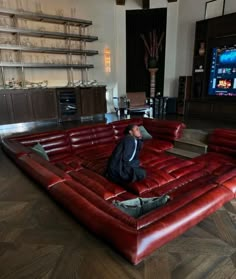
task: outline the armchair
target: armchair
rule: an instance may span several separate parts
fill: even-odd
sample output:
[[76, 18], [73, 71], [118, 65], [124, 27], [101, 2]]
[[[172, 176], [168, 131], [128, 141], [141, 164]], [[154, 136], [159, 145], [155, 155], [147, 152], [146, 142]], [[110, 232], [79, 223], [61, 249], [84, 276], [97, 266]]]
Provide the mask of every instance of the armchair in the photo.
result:
[[148, 104], [147, 103], [146, 93], [144, 92], [127, 92], [127, 97], [129, 104], [129, 108], [130, 114], [141, 113], [147, 114], [148, 116], [152, 116], [151, 113], [151, 106]]

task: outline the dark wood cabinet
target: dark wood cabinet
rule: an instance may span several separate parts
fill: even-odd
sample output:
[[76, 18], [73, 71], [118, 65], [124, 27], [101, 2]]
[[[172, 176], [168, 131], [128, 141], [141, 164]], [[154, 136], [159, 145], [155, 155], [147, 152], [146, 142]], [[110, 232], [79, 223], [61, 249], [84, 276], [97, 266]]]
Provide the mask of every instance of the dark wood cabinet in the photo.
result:
[[14, 90], [10, 92], [11, 96], [12, 106], [13, 115], [13, 119], [14, 123], [29, 122], [34, 120], [34, 118], [31, 100], [29, 92], [26, 91], [28, 90]]
[[100, 114], [105, 114], [107, 110], [106, 105], [106, 90], [105, 86], [101, 86], [97, 87], [78, 88], [78, 93], [80, 97], [80, 114], [82, 117], [85, 116], [90, 116]]
[[105, 87], [97, 87], [93, 89], [95, 90], [94, 91], [95, 97], [94, 95], [95, 101], [94, 99], [95, 108], [94, 106], [95, 112], [95, 114], [103, 114], [107, 112], [106, 96], [106, 92]]
[[207, 119], [225, 121], [229, 120], [230, 121], [235, 121], [236, 119], [236, 113], [235, 115], [236, 107], [236, 102], [232, 102], [228, 101], [222, 102], [216, 99], [217, 100], [206, 100], [202, 99], [204, 100], [191, 100], [187, 101], [186, 108], [186, 116], [192, 118]]
[[0, 92], [0, 124], [9, 124], [13, 122], [12, 108], [11, 99], [11, 94], [9, 94], [9, 90], [2, 90], [4, 91]]
[[81, 88], [79, 89], [80, 105], [80, 115], [83, 116], [90, 116], [94, 114], [95, 108], [94, 97], [94, 93], [92, 89], [90, 88]]
[[74, 120], [78, 120], [82, 117], [92, 117], [98, 115], [105, 114], [107, 109], [106, 106], [106, 86], [98, 86], [96, 87], [82, 87], [74, 88], [70, 87], [66, 88], [28, 89], [15, 89], [9, 90], [5, 89], [0, 91], [0, 125], [5, 124], [29, 122], [33, 121], [50, 120], [67, 121]]
[[30, 92], [30, 96], [32, 104], [33, 114], [35, 120], [37, 121], [42, 120], [57, 119], [58, 115], [57, 110], [57, 102], [56, 93], [55, 89], [32, 89]]

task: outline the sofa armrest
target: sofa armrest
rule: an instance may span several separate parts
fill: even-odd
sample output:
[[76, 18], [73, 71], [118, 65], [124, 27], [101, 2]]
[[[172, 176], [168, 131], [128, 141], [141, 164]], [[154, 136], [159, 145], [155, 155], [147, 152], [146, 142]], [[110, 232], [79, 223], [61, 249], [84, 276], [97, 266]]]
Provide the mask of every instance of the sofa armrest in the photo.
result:
[[184, 129], [186, 127], [184, 123], [178, 121], [160, 120], [156, 119], [144, 118], [143, 120], [143, 124], [144, 126], [153, 137], [154, 138], [163, 139], [169, 141], [173, 141], [181, 137]]
[[5, 137], [2, 141], [2, 147], [5, 152], [13, 159], [18, 158], [21, 156], [32, 152], [31, 148], [27, 147], [20, 143], [14, 140], [6, 138]]

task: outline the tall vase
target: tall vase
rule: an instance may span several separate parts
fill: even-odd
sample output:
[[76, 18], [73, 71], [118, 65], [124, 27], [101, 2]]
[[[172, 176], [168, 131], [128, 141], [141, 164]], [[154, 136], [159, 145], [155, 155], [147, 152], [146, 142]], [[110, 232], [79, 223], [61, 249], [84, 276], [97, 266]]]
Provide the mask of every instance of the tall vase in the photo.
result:
[[204, 56], [205, 54], [205, 43], [203, 42], [200, 43], [199, 54], [200, 56]]
[[156, 72], [159, 70], [156, 68], [150, 68], [148, 69], [150, 73], [150, 96], [151, 98], [155, 97], [156, 87]]
[[157, 68], [157, 59], [155, 58], [150, 57], [148, 60], [148, 69]]

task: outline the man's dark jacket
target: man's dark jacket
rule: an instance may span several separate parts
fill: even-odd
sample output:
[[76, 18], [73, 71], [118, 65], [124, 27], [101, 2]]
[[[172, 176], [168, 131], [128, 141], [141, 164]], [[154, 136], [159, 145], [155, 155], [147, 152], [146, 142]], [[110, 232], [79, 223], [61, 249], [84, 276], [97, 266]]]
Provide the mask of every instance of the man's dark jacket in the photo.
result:
[[[107, 171], [106, 175], [107, 175], [109, 179], [118, 184], [122, 184], [132, 182], [143, 179], [146, 175], [145, 170], [139, 167], [139, 154], [142, 147], [142, 140], [137, 139], [137, 146], [136, 151], [133, 157], [132, 156], [134, 152], [135, 148], [135, 139], [132, 135], [127, 135], [120, 141], [114, 150], [108, 162]], [[130, 161], [131, 158], [133, 159]]]

